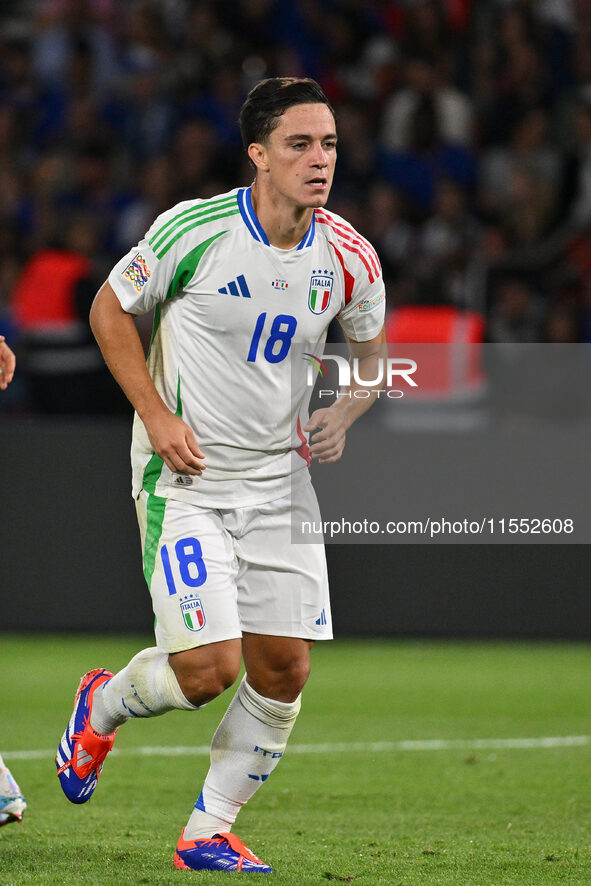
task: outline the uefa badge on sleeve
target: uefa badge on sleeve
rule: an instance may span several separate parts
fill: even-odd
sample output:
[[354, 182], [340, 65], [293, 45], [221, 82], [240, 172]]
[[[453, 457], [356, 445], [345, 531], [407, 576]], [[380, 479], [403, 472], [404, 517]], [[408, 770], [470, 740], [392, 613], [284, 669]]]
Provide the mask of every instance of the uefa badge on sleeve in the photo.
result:
[[326, 271], [319, 270], [312, 273], [309, 292], [309, 309], [315, 314], [321, 314], [325, 312], [329, 305], [332, 291], [334, 271]]
[[146, 261], [141, 254], [138, 253], [122, 273], [124, 277], [130, 281], [137, 292], [141, 292], [143, 287], [151, 276], [151, 272], [147, 265]]
[[197, 632], [203, 629], [206, 623], [205, 615], [202, 603], [200, 597], [196, 595], [190, 594], [180, 599], [180, 607], [184, 622], [188, 629], [194, 632]]

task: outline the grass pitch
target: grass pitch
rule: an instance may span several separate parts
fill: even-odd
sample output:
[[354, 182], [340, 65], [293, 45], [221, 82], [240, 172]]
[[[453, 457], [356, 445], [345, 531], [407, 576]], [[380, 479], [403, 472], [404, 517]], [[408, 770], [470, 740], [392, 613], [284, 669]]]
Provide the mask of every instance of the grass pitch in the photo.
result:
[[[276, 886], [352, 883], [356, 886], [514, 886], [591, 883], [591, 739], [540, 747], [539, 738], [591, 735], [591, 649], [588, 645], [357, 641], [318, 644], [313, 654], [313, 672], [286, 756], [269, 781], [241, 813], [235, 830], [249, 846], [278, 872], [268, 878]], [[121, 668], [150, 638], [1, 636], [0, 748], [30, 803], [23, 823], [0, 829], [0, 886], [92, 884], [96, 886], [139, 884], [225, 883], [241, 875], [193, 873], [172, 868], [173, 846], [199, 792], [209, 762], [204, 751], [230, 697], [223, 697], [197, 713], [173, 712], [155, 720], [128, 723], [121, 730], [93, 799], [81, 808], [72, 805], [61, 795], [52, 757], [69, 715], [78, 678], [91, 667]], [[532, 739], [521, 744], [498, 739]]]

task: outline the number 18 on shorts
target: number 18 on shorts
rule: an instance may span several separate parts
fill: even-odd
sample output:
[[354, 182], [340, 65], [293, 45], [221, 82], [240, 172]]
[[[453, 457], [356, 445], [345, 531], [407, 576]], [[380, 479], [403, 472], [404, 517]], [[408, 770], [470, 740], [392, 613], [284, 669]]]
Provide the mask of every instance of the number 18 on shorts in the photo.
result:
[[[213, 509], [197, 507], [190, 503], [167, 499], [141, 491], [136, 504], [142, 540], [144, 573], [151, 595], [156, 620], [155, 629], [157, 644], [163, 651], [171, 653], [207, 644], [241, 637], [243, 631], [316, 640], [333, 638], [324, 545], [320, 544], [291, 544], [292, 496], [255, 506], [230, 509]], [[319, 519], [318, 506], [310, 483], [297, 492], [298, 508], [311, 519]]]

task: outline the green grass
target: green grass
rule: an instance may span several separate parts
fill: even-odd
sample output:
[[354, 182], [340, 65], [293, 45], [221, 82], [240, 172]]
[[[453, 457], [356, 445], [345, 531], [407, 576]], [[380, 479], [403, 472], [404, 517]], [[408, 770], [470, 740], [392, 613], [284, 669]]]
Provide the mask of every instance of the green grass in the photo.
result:
[[[236, 831], [254, 851], [278, 870], [269, 880], [278, 886], [351, 882], [357, 886], [486, 886], [591, 884], [591, 744], [578, 747], [518, 749], [370, 750], [287, 754], [271, 779], [241, 813]], [[0, 641], [0, 663], [3, 677], [0, 689], [0, 746], [30, 805], [23, 823], [0, 829], [0, 886], [92, 884], [96, 886], [135, 884], [225, 883], [239, 875], [191, 873], [172, 869], [172, 850], [201, 786], [208, 764], [206, 755], [146, 756], [136, 752], [141, 746], [206, 746], [229, 699], [224, 697], [196, 713], [175, 712], [153, 720], [127, 724], [120, 733], [95, 796], [86, 806], [71, 806], [60, 792], [51, 753], [62, 733], [80, 674], [94, 666], [122, 667], [133, 653], [152, 642], [146, 638], [18, 637], [3, 635]], [[586, 645], [359, 641], [319, 645], [313, 652], [313, 673], [290, 745], [417, 740], [588, 735], [591, 731], [591, 648]], [[10, 751], [48, 749], [43, 759], [10, 758]]]

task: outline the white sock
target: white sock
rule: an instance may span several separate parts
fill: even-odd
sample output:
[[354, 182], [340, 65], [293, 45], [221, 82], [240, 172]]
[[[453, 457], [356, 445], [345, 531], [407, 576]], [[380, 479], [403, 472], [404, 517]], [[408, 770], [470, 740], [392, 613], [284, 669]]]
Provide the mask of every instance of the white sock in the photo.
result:
[[184, 837], [189, 840], [208, 838], [217, 832], [229, 832], [239, 810], [269, 776], [283, 755], [290, 734], [300, 708], [300, 698], [289, 704], [265, 698], [257, 693], [244, 678], [214, 735], [211, 747], [211, 764], [200, 795], [186, 827]]
[[132, 717], [144, 718], [157, 716], [173, 709], [197, 710], [182, 693], [174, 672], [168, 662], [168, 655], [154, 646], [143, 650], [135, 656], [124, 669], [119, 672], [95, 692], [90, 720], [92, 728], [99, 733], [105, 735], [111, 733], [120, 725]]

